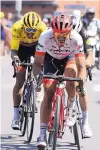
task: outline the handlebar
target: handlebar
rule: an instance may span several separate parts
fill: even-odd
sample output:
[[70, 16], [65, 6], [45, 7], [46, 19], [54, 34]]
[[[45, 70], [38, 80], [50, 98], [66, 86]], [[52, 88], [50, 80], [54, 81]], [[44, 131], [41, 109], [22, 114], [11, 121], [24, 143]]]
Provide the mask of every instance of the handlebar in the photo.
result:
[[76, 90], [80, 93], [81, 93], [82, 96], [84, 96], [84, 91], [83, 84], [83, 80], [79, 78], [65, 77], [61, 75], [55, 76], [57, 75], [43, 75], [43, 78], [54, 79], [59, 81], [59, 83], [63, 82], [64, 81], [75, 81], [79, 83], [79, 84], [76, 88]]
[[18, 66], [32, 66], [34, 64], [32, 63], [26, 63], [22, 62], [21, 64], [19, 61]]
[[55, 76], [57, 75], [43, 75], [43, 78], [46, 78], [58, 80], [59, 82], [68, 81], [74, 81], [81, 82], [82, 84], [83, 80], [79, 78], [65, 77], [61, 75]]
[[[21, 62], [17, 62], [17, 65], [20, 66], [25, 66], [29, 67], [27, 66], [32, 67], [33, 64], [31, 63], [26, 63], [22, 62], [21, 64]], [[13, 77], [14, 79], [16, 77], [18, 72], [15, 66], [14, 65], [15, 62], [13, 60], [12, 64], [14, 68], [14, 72]]]

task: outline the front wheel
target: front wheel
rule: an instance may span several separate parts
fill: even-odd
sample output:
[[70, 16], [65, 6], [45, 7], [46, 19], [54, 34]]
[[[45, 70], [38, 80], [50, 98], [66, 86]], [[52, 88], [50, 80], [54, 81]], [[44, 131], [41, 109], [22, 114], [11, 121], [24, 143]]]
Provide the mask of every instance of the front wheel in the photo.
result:
[[73, 131], [74, 135], [75, 145], [77, 145], [78, 149], [79, 150], [81, 150], [80, 141], [79, 140], [78, 127], [77, 120], [73, 127]]
[[27, 142], [30, 142], [32, 138], [34, 126], [35, 117], [36, 103], [36, 95], [35, 84], [34, 83], [30, 83], [29, 87], [28, 88], [28, 92], [27, 90], [28, 94], [27, 109], [27, 114], [26, 112], [27, 117], [27, 121], [26, 125], [27, 123], [26, 127], [27, 131], [26, 129], [27, 133]]
[[59, 129], [59, 125], [60, 113], [61, 97], [59, 95], [57, 98], [55, 112], [54, 116], [53, 129], [53, 134], [51, 135], [52, 137], [52, 150], [56, 150], [57, 138]]
[[20, 106], [19, 115], [20, 113], [20, 127], [21, 135], [19, 136], [24, 136], [26, 131], [27, 120], [26, 107], [26, 93], [25, 92], [27, 88], [27, 83], [24, 87], [22, 97], [21, 99], [22, 103]]
[[24, 111], [24, 106], [22, 104], [20, 107], [20, 112], [19, 110], [20, 116], [20, 127], [21, 135], [19, 136], [24, 136], [25, 135], [26, 127], [26, 121], [27, 121], [26, 117], [26, 113]]

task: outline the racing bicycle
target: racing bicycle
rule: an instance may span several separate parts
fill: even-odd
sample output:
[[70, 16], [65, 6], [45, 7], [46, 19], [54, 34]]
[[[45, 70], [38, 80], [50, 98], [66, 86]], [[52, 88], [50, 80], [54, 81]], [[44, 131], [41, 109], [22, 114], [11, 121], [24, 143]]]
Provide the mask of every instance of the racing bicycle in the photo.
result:
[[[27, 138], [27, 142], [30, 142], [32, 138], [34, 126], [35, 116], [36, 111], [37, 113], [36, 108], [36, 92], [37, 84], [35, 79], [33, 75], [32, 66], [33, 68], [33, 63], [31, 63], [30, 56], [25, 64], [23, 61], [22, 63], [18, 63], [19, 66], [25, 66], [26, 68], [25, 81], [23, 87], [23, 93], [21, 98], [20, 111], [19, 110], [20, 116], [20, 127], [21, 135], [19, 136], [24, 136], [26, 132]], [[16, 77], [17, 73], [16, 69], [14, 67], [14, 73], [13, 77]]]
[[[67, 112], [68, 108], [66, 104], [65, 106], [66, 95], [65, 94], [65, 87], [63, 87], [64, 81], [77, 81], [79, 84], [77, 88], [80, 93], [84, 96], [83, 87], [83, 81], [81, 79], [77, 78], [66, 77], [59, 75], [60, 76], [52, 75], [43, 75], [43, 78], [47, 78], [56, 80], [58, 81], [57, 83], [55, 95], [52, 102], [52, 109], [49, 120], [48, 125], [48, 131], [49, 133], [47, 145], [47, 149], [56, 150], [57, 140], [57, 138], [62, 138], [62, 137], [64, 134], [65, 129], [67, 125], [66, 122], [67, 116]], [[81, 120], [82, 118], [80, 116], [81, 112], [79, 110], [79, 105], [77, 101], [77, 99], [76, 98], [77, 110], [77, 116], [78, 116], [74, 125], [72, 128], [73, 128], [73, 132], [75, 140], [75, 144], [77, 145], [78, 149], [79, 150], [80, 150], [80, 144], [78, 132], [78, 128], [77, 124], [78, 124], [77, 120], [79, 119], [79, 120], [81, 124]]]

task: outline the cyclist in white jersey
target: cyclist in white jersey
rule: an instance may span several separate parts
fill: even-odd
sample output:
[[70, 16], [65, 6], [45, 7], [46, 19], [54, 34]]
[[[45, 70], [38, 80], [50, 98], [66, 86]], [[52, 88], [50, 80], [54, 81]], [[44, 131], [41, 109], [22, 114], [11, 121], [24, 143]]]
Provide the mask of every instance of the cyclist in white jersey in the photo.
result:
[[[70, 17], [66, 15], [60, 15], [54, 18], [53, 18], [51, 23], [52, 27], [52, 28], [42, 33], [40, 37], [35, 55], [33, 71], [35, 76], [37, 76], [40, 72], [41, 68], [41, 64], [44, 64], [44, 74], [55, 74], [60, 75], [64, 74], [67, 77], [77, 77], [82, 78], [85, 83], [86, 75], [85, 59], [84, 55], [83, 42], [81, 36], [76, 31], [72, 30], [73, 26], [72, 22], [71, 17]], [[44, 86], [44, 97], [41, 105], [40, 116], [40, 135], [38, 139], [37, 140], [37, 147], [42, 148], [46, 146], [46, 131], [49, 119], [49, 115], [50, 115], [52, 99], [54, 95], [56, 89], [56, 85], [57, 83], [53, 80], [45, 79], [43, 80]], [[67, 82], [66, 86], [69, 99], [69, 114], [73, 113], [72, 112], [74, 108], [74, 101], [76, 97], [76, 87], [75, 82]], [[83, 120], [83, 124], [82, 129], [85, 133], [90, 131], [91, 130], [87, 131], [86, 128], [87, 126]], [[82, 97], [81, 94], [80, 97]], [[70, 115], [69, 116], [70, 119]]]
[[87, 31], [88, 36], [92, 37], [93, 36], [97, 36], [95, 35], [100, 34], [100, 21], [99, 20], [95, 18], [95, 9], [93, 8], [87, 8], [86, 12], [82, 19], [83, 23], [84, 26]]

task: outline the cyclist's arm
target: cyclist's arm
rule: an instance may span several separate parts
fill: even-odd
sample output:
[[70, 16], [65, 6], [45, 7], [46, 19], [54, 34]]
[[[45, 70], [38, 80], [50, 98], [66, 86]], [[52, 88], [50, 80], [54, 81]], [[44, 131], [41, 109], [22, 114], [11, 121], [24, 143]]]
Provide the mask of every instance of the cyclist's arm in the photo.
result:
[[41, 70], [41, 67], [44, 61], [45, 54], [44, 41], [44, 37], [43, 39], [42, 34], [39, 39], [39, 41], [36, 49], [34, 61], [33, 66], [33, 72], [35, 79], [37, 76], [37, 74], [38, 76]]
[[86, 57], [86, 67], [90, 67], [94, 64], [93, 51], [91, 44], [90, 46], [90, 42], [89, 37], [85, 42], [85, 46], [87, 54]]
[[86, 79], [86, 71], [85, 58], [83, 46], [83, 42], [81, 36], [80, 36], [78, 40], [77, 38], [77, 49], [75, 53], [75, 58], [76, 64], [78, 71], [78, 77], [82, 79], [83, 79], [84, 83]]
[[80, 32], [80, 34], [83, 39], [84, 47], [84, 51], [86, 55], [86, 60], [85, 63], [86, 61], [86, 66], [89, 67], [91, 67], [93, 64], [93, 50], [89, 40], [89, 38], [84, 27], [83, 26]]
[[12, 31], [12, 35], [11, 48], [11, 56], [12, 60], [15, 60], [16, 57], [18, 57], [18, 51], [20, 43], [20, 35], [18, 31], [13, 24]]
[[75, 58], [76, 64], [78, 71], [78, 77], [82, 79], [83, 79], [84, 83], [86, 79], [86, 72], [85, 59], [84, 53], [78, 53], [80, 54], [76, 54]]
[[86, 65], [87, 68], [92, 66], [94, 64], [93, 53], [94, 52], [90, 51], [88, 52], [88, 56], [87, 56], [85, 61]]
[[15, 58], [18, 58], [18, 51], [14, 50], [11, 50], [11, 57], [14, 62]]

